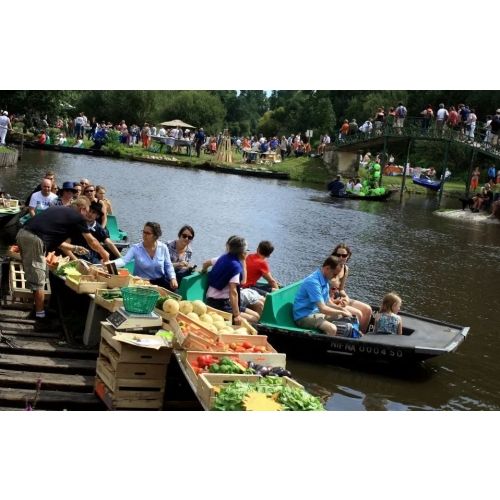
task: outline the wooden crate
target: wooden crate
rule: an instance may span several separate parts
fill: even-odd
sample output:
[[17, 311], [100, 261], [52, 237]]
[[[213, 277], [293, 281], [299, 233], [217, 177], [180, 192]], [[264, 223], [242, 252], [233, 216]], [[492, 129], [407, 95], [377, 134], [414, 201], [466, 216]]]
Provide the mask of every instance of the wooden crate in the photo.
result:
[[[33, 292], [27, 286], [23, 264], [21, 262], [11, 261], [9, 268], [9, 284], [12, 297], [14, 301], [25, 302], [33, 302]], [[44, 301], [49, 301], [51, 293], [50, 283], [48, 279], [45, 280], [44, 295]]]
[[100, 375], [103, 371], [101, 366], [100, 374], [96, 376], [94, 388], [96, 395], [101, 399], [108, 409], [113, 410], [124, 410], [128, 409], [141, 410], [161, 410], [163, 406], [164, 391], [149, 390], [151, 388], [135, 387], [129, 387], [115, 391], [111, 390], [102, 379]]
[[[210, 409], [214, 406], [216, 395], [220, 387], [228, 384], [237, 380], [244, 382], [255, 382], [262, 378], [260, 375], [244, 375], [222, 374], [210, 374], [202, 374], [198, 377], [197, 392], [200, 399], [205, 406]], [[294, 380], [288, 377], [280, 377], [284, 385], [296, 388], [303, 389], [303, 386]]]
[[[248, 362], [252, 361], [253, 362], [265, 366], [286, 368], [286, 354], [282, 353], [243, 353], [221, 352], [210, 352], [211, 355], [220, 358], [227, 357], [231, 359], [240, 360]], [[199, 356], [206, 354], [206, 351], [184, 351], [181, 358], [185, 368], [186, 373], [195, 386], [198, 384], [198, 376], [191, 366], [190, 362], [194, 360]]]
[[105, 282], [108, 288], [120, 288], [129, 286], [132, 276], [130, 275], [112, 275], [105, 271], [95, 267], [93, 267], [91, 271], [94, 276], [100, 281]]
[[90, 294], [94, 293], [99, 289], [108, 288], [105, 282], [99, 281], [95, 276], [91, 275], [81, 275], [79, 276], [71, 277], [67, 277], [65, 281], [66, 286], [67, 286], [79, 294]]
[[254, 346], [265, 346], [267, 351], [267, 352], [276, 353], [276, 351], [267, 340], [267, 336], [263, 335], [247, 335], [225, 334], [218, 334], [219, 341], [228, 344], [232, 343], [247, 342]]
[[104, 299], [102, 295], [108, 289], [98, 289], [95, 293], [94, 300], [96, 304], [105, 309], [109, 311], [113, 312], [117, 310], [121, 307], [123, 307], [123, 299], [121, 298], [112, 299], [112, 300], [108, 299]]
[[[136, 346], [118, 341], [113, 339], [115, 332], [111, 325], [111, 324], [103, 322], [101, 329], [101, 340], [107, 343], [118, 354], [119, 362], [130, 363], [168, 364], [172, 353], [172, 348], [166, 347], [162, 347], [157, 350]], [[140, 337], [151, 337], [147, 335], [136, 334]]]
[[[178, 313], [177, 317], [173, 319], [164, 319], [166, 327], [172, 330], [176, 336], [177, 344], [184, 349], [196, 348], [202, 350], [206, 348], [215, 347], [218, 340], [218, 334], [209, 330], [201, 323], [193, 320], [181, 313]], [[158, 312], [157, 308], [154, 312]]]

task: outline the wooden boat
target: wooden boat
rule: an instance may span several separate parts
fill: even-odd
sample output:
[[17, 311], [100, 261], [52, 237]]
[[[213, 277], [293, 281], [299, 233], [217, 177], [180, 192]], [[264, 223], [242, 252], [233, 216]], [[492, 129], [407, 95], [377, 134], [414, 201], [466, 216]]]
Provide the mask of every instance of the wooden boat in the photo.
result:
[[[469, 328], [448, 323], [404, 312], [400, 313], [403, 320], [403, 336], [368, 333], [363, 338], [329, 337], [319, 332], [300, 328], [293, 322], [292, 311], [293, 301], [302, 281], [300, 281], [267, 295], [262, 316], [256, 327], [259, 333], [268, 336], [269, 341], [278, 352], [283, 352], [292, 357], [318, 362], [331, 362], [341, 357], [388, 363], [401, 362], [417, 362], [451, 352], [455, 351], [468, 334]], [[194, 273], [182, 280], [178, 293], [186, 300], [204, 300], [207, 284], [207, 274]]]
[[304, 358], [318, 362], [330, 361], [340, 356], [380, 362], [416, 362], [455, 351], [468, 334], [469, 328], [448, 323], [408, 313], [400, 312], [403, 323], [403, 336], [368, 333], [361, 338], [329, 337], [317, 331], [306, 330], [298, 327], [293, 320], [292, 313], [293, 301], [301, 283], [300, 281], [267, 295], [263, 313], [260, 322], [257, 326], [259, 333], [267, 335], [271, 343], [277, 350], [293, 357]]
[[333, 198], [348, 199], [358, 200], [373, 201], [384, 201], [388, 199], [396, 190], [387, 190], [384, 194], [378, 195], [366, 195], [364, 196], [349, 192], [344, 193], [346, 194], [341, 195], [330, 192], [330, 196]]
[[2, 207], [1, 209], [0, 207], [0, 227], [2, 227], [6, 225], [13, 217], [21, 211], [22, 210], [18, 207], [12, 208], [6, 208]]
[[82, 154], [96, 156], [110, 156], [105, 151], [98, 149], [78, 147], [60, 145], [52, 144], [40, 144], [36, 141], [24, 143], [24, 147], [35, 149], [39, 149], [44, 150], [62, 152], [76, 154]]
[[433, 191], [437, 191], [439, 190], [441, 185], [441, 180], [433, 181], [427, 178], [423, 178], [416, 176], [415, 175], [412, 179], [414, 184], [420, 185]]

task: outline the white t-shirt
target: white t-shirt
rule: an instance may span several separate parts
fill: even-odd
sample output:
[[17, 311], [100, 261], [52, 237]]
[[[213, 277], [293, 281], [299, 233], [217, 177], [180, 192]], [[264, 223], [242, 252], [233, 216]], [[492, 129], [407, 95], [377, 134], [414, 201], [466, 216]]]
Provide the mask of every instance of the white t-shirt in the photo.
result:
[[43, 196], [42, 192], [38, 191], [33, 194], [30, 199], [29, 206], [31, 208], [37, 208], [37, 203], [40, 202], [40, 209], [44, 210], [50, 207], [58, 198], [56, 194], [50, 193], [47, 197]]
[[441, 108], [437, 111], [436, 115], [436, 119], [444, 121], [447, 118], [448, 114], [447, 110], [443, 108]]
[[360, 183], [358, 183], [354, 185], [353, 190], [355, 192], [359, 192], [362, 188], [362, 184]]
[[[221, 290], [219, 290], [213, 287], [209, 286], [207, 290], [206, 296], [216, 299], [225, 299], [229, 298], [230, 294], [230, 288], [229, 283], [233, 283], [240, 284], [240, 274], [236, 274], [236, 275], [232, 277], [229, 281], [228, 285]], [[219, 257], [211, 259], [212, 267], [216, 263]]]
[[327, 135], [326, 134], [323, 138], [323, 143], [325, 144], [329, 144], [331, 142], [331, 138]]
[[8, 128], [10, 125], [10, 121], [9, 117], [5, 115], [1, 115], [0, 118], [0, 127], [4, 128]]

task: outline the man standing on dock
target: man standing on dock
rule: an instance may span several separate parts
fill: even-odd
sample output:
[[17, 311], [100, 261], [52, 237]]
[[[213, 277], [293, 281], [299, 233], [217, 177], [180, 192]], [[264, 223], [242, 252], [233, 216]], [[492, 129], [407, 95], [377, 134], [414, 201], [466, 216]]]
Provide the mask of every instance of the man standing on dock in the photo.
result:
[[0, 116], [0, 146], [5, 146], [5, 140], [7, 132], [7, 130], [11, 130], [12, 132], [12, 128], [10, 120], [8, 115], [8, 111], [3, 111], [1, 115]]
[[63, 207], [59, 206], [51, 207], [29, 220], [17, 235], [17, 243], [20, 249], [27, 285], [34, 292], [35, 318], [39, 325], [46, 324], [47, 320], [44, 308], [44, 290], [47, 277], [47, 269], [45, 257], [46, 252], [55, 251], [58, 247], [80, 254], [80, 248], [65, 241], [80, 234], [85, 238], [88, 245], [99, 254], [104, 262], [109, 261], [109, 254], [91, 234], [86, 220], [89, 210], [89, 200], [85, 197], [78, 197], [71, 207]]

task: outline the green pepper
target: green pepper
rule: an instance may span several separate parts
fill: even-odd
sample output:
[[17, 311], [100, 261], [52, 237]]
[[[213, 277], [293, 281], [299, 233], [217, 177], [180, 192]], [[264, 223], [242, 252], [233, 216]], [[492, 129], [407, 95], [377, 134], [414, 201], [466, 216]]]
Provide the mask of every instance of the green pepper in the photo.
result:
[[210, 365], [208, 371], [211, 373], [219, 373], [221, 370], [221, 366], [218, 364], [215, 363]]

